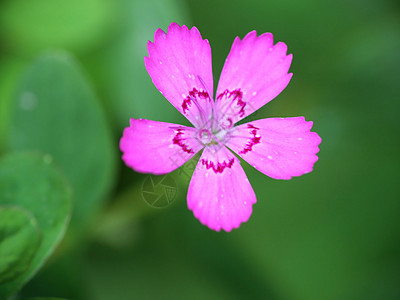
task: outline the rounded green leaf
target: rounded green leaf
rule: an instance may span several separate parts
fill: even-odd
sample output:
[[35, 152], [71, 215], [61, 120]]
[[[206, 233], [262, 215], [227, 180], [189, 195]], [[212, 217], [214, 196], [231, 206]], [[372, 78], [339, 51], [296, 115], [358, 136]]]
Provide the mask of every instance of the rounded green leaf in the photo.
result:
[[8, 139], [8, 149], [13, 150], [38, 150], [52, 155], [65, 172], [73, 188], [75, 201], [73, 217], [72, 221], [81, 224], [97, 211], [113, 181], [116, 145], [113, 141], [105, 116], [97, 99], [75, 61], [65, 53], [56, 52], [43, 55], [33, 62], [22, 80], [16, 95]]
[[42, 241], [32, 260], [28, 269], [18, 277], [10, 281], [0, 284], [0, 299], [2, 299], [18, 290], [27, 281], [33, 276], [52, 252], [64, 234], [69, 220], [71, 207], [70, 198], [71, 196], [70, 189], [62, 173], [53, 165], [51, 156], [47, 155], [43, 156], [29, 153], [14, 153], [3, 157], [0, 161], [0, 206], [17, 206], [29, 212], [36, 220], [42, 232]]
[[29, 212], [24, 209], [17, 206], [13, 207], [0, 207], [0, 284], [14, 279], [28, 269], [34, 256], [37, 251], [41, 241], [41, 232], [36, 220]]

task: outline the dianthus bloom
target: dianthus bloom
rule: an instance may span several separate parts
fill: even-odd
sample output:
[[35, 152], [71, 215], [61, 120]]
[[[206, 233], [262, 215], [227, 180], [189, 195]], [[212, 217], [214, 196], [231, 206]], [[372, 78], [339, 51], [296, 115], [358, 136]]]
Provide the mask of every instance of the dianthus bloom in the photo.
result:
[[129, 127], [125, 128], [120, 144], [124, 162], [135, 171], [159, 175], [168, 173], [181, 166], [201, 150], [203, 151], [190, 183], [187, 197], [188, 207], [203, 224], [216, 231], [223, 230], [230, 231], [249, 219], [256, 196], [237, 157], [228, 148], [232, 150], [259, 171], [275, 179], [290, 179], [312, 171], [313, 165], [319, 159], [316, 155], [321, 140], [317, 133], [311, 132], [312, 122], [305, 121], [304, 117], [276, 118], [263, 119], [235, 126], [237, 122], [249, 115], [276, 97], [288, 84], [292, 76], [288, 71], [292, 60], [292, 55], [286, 55], [287, 47], [282, 41], [274, 45], [272, 33], [265, 33], [259, 36], [253, 31], [249, 33], [241, 40], [237, 36], [225, 62], [218, 86], [215, 101], [213, 97], [213, 86], [211, 50], [208, 40], [203, 40], [197, 28], [192, 29], [172, 23], [165, 34], [160, 28], [155, 32], [154, 43], [149, 41], [147, 45], [149, 56], [145, 58], [145, 66], [154, 84], [169, 102], [192, 123], [193, 127], [141, 119], [131, 119]]

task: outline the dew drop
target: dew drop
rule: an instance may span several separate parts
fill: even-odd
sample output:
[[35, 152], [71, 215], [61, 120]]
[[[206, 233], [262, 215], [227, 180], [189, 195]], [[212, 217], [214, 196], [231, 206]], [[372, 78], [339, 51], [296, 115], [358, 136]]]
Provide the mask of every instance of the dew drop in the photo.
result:
[[256, 96], [257, 92], [253, 92], [252, 95], [252, 96]]
[[298, 140], [301, 141], [302, 139], [303, 138], [299, 137]]
[[267, 158], [271, 160], [273, 159], [272, 156], [268, 155]]

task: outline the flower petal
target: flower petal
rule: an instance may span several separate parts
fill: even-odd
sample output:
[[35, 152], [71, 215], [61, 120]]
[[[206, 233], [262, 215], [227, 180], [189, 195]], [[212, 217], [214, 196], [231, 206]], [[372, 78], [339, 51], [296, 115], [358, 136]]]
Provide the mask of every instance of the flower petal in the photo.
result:
[[190, 182], [188, 193], [188, 207], [200, 221], [203, 224], [214, 230], [218, 231], [222, 229], [226, 231], [230, 231], [249, 219], [252, 212], [252, 206], [256, 201], [256, 197], [253, 190], [239, 161], [227, 148], [216, 145], [211, 145], [204, 150]]
[[298, 176], [312, 171], [314, 163], [319, 159], [316, 154], [319, 150], [318, 146], [322, 140], [316, 132], [309, 132], [314, 122], [310, 122], [305, 121], [304, 117], [293, 117], [291, 118], [271, 118], [254, 121], [235, 127], [232, 132], [229, 140], [226, 145], [259, 171], [275, 179], [290, 179], [294, 176]]
[[236, 37], [222, 71], [217, 91], [216, 105], [219, 119], [229, 119], [233, 124], [257, 110], [281, 93], [290, 81], [292, 74], [287, 74], [292, 60], [292, 55], [286, 55], [287, 49], [286, 44], [280, 42], [273, 46], [273, 37], [271, 33], [265, 33], [257, 37], [256, 31], [252, 31], [242, 40]]
[[179, 111], [196, 127], [201, 127], [208, 119], [211, 115], [212, 109], [213, 82], [211, 58], [211, 49], [208, 40], [203, 40], [197, 28], [193, 27], [189, 30], [185, 25], [181, 27], [177, 23], [173, 23], [169, 26], [167, 34], [159, 28], [155, 33], [154, 42], [149, 41], [147, 45], [149, 56], [145, 58], [145, 66], [154, 84], [173, 106]]
[[152, 173], [157, 175], [169, 173], [182, 165], [197, 153], [203, 147], [194, 136], [195, 130], [194, 128], [174, 124], [141, 119], [131, 119], [131, 126], [126, 128], [120, 141], [120, 148], [123, 153], [122, 159], [127, 165], [137, 172], [148, 173]]

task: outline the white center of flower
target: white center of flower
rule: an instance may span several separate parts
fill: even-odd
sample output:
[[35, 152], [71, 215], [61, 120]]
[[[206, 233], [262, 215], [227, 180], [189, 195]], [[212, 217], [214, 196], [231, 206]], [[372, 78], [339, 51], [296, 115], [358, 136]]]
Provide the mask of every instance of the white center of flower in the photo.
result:
[[201, 143], [204, 143], [202, 144], [206, 145], [212, 142], [213, 137], [211, 132], [209, 130], [205, 129], [201, 129], [198, 133], [198, 137]]

